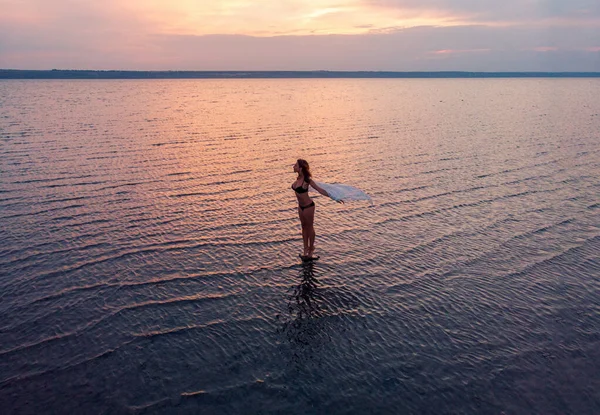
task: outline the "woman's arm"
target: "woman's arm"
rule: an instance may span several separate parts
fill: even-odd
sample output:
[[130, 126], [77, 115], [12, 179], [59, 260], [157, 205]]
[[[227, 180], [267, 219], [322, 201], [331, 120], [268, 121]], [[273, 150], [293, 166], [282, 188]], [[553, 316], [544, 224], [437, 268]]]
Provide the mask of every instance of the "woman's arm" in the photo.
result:
[[321, 194], [325, 196], [330, 197], [328, 193], [323, 189], [319, 186], [317, 185], [315, 181], [311, 179], [309, 183], [310, 185], [311, 186]]
[[[328, 192], [323, 189], [319, 186], [317, 185], [315, 181], [311, 179], [309, 183], [310, 187], [311, 186], [321, 194], [328, 197], [332, 197], [328, 194]], [[338, 203], [344, 203], [343, 200], [338, 200]]]

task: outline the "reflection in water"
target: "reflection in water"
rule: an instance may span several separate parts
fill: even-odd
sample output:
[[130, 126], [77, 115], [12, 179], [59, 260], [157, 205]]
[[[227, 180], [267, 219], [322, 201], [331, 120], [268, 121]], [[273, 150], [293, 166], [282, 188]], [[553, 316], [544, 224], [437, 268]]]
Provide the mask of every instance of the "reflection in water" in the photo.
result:
[[288, 301], [287, 310], [290, 318], [284, 320], [282, 330], [292, 348], [293, 355], [297, 362], [316, 357], [316, 350], [331, 339], [325, 327], [325, 318], [323, 299], [321, 293], [320, 283], [315, 274], [315, 262], [304, 262], [301, 266], [299, 274], [299, 284], [294, 286]]

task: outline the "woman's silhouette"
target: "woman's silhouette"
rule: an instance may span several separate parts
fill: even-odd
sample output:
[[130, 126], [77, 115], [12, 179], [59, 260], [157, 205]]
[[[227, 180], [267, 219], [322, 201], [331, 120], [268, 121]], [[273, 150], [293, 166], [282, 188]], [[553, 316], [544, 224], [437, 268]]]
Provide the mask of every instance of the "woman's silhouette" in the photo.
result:
[[[301, 224], [304, 248], [303, 254], [299, 256], [304, 260], [319, 259], [314, 254], [315, 233], [314, 226], [315, 203], [308, 195], [309, 185], [321, 194], [328, 197], [330, 196], [328, 192], [321, 188], [312, 178], [308, 162], [302, 159], [298, 159], [293, 168], [298, 175], [295, 182], [291, 186], [295, 193], [299, 204], [298, 211]], [[337, 201], [343, 203], [342, 199]]]

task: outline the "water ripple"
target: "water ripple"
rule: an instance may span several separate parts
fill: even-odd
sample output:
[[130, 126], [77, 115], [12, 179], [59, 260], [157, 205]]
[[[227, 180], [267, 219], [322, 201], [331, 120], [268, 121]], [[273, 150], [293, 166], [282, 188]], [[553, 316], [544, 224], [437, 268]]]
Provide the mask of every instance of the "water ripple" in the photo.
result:
[[[600, 159], [598, 85], [594, 80], [203, 80], [120, 82], [1, 82], [0, 210], [4, 228], [0, 244], [0, 404], [11, 412], [134, 413], [595, 413], [598, 407], [591, 386], [599, 371], [600, 251]], [[316, 180], [356, 185], [373, 196], [374, 207], [361, 202], [338, 204], [314, 194], [317, 262], [301, 263], [302, 240], [291, 166], [297, 158], [308, 158]]]

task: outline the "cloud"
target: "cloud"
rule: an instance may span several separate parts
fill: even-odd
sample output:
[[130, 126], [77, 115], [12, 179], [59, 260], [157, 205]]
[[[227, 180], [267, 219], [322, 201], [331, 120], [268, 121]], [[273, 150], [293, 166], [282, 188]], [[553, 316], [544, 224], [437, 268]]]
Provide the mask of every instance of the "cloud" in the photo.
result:
[[432, 51], [431, 53], [439, 55], [455, 54], [474, 53], [480, 53], [489, 52], [492, 50], [490, 49], [457, 49], [444, 49], [440, 50]]
[[538, 46], [540, 47], [535, 47], [531, 50], [538, 52], [554, 52], [560, 50], [556, 47], [548, 46]]
[[502, 1], [488, 0], [361, 0], [364, 6], [384, 9], [397, 13], [410, 15], [416, 13], [433, 13], [443, 16], [454, 16], [457, 20], [482, 23], [501, 22], [512, 24], [527, 22], [531, 23], [550, 20], [574, 23], [585, 21], [591, 21], [597, 23], [600, 18], [600, 3], [596, 0], [533, 0], [529, 1], [517, 0], [506, 0]]
[[[434, 24], [412, 27], [400, 24], [405, 8], [412, 8], [415, 16], [426, 13], [422, 7], [440, 7], [437, 12], [449, 16], [447, 21], [463, 16], [490, 16], [493, 10], [504, 10], [504, 17], [518, 13], [506, 9], [521, 7], [515, 0], [499, 3], [470, 0], [399, 0], [395, 1], [361, 0], [346, 2], [331, 0], [265, 2], [264, 8], [243, 0], [214, 2], [208, 8], [194, 9], [199, 15], [186, 16], [186, 7], [203, 2], [180, 0], [175, 8], [167, 8], [169, 3], [158, 0], [148, 0], [144, 3], [109, 0], [99, 3], [76, 0], [45, 2], [38, 0], [0, 0], [0, 67], [31, 69], [72, 68], [94, 69], [279, 70], [453, 70], [498, 71], [555, 70], [600, 71], [598, 48], [600, 44], [600, 28], [586, 17], [585, 24], [566, 24], [556, 21], [535, 24], [513, 23], [509, 26], [498, 24], [467, 24], [448, 26]], [[260, 22], [275, 22], [277, 15], [292, 10], [289, 19], [304, 16], [307, 26], [263, 25], [251, 30], [255, 36], [213, 34], [200, 36], [188, 30], [188, 24], [209, 13], [216, 19], [210, 22], [242, 22], [245, 16], [254, 16], [266, 11]], [[577, 0], [567, 4], [547, 0], [522, 4], [545, 4], [552, 11], [548, 15], [574, 16], [587, 7], [596, 13], [600, 7], [593, 2]], [[337, 34], [328, 30], [343, 24], [351, 28], [350, 34]], [[375, 20], [381, 14], [388, 15], [389, 20]], [[252, 4], [254, 14], [244, 15]], [[529, 15], [529, 19], [541, 17], [538, 13]]]
[[[60, 50], [45, 55], [33, 64], [23, 66], [43, 69], [60, 68], [179, 70], [367, 70], [420, 71], [457, 70], [472, 71], [600, 71], [600, 56], [596, 49], [600, 39], [591, 40], [585, 28], [576, 30], [559, 27], [552, 30], [552, 36], [544, 29], [523, 26], [511, 27], [462, 26], [458, 27], [422, 27], [406, 29], [389, 34], [255, 37], [236, 35], [214, 35], [200, 36], [178, 35], [147, 35], [137, 47], [150, 53], [130, 53], [137, 46], [117, 47], [102, 55]], [[6, 62], [0, 59], [0, 67], [7, 67]]]
[[[397, 70], [402, 71], [425, 70], [522, 71], [600, 71], [600, 60], [598, 55], [581, 49], [596, 46], [600, 40], [597, 33], [594, 39], [586, 28], [575, 29], [560, 27], [550, 30], [523, 26], [507, 28], [503, 27], [463, 26], [459, 27], [422, 27], [406, 29], [389, 34], [310, 36], [286, 36], [266, 38], [256, 38], [241, 36], [159, 37], [155, 40], [161, 49], [169, 51], [175, 61], [184, 61], [186, 68], [278, 70]], [[535, 48], [554, 48], [541, 55]], [[198, 54], [190, 54], [189, 50], [196, 50]], [[450, 53], [434, 53], [443, 50]]]
[[[71, 0], [63, 0], [59, 3], [45, 2], [34, 0], [19, 0], [19, 7], [7, 7], [11, 12], [0, 17], [0, 67], [92, 67], [102, 66], [102, 61], [106, 62], [107, 67], [120, 60], [127, 60], [131, 61], [152, 53], [152, 45], [145, 42], [148, 35], [154, 32], [155, 26], [149, 21], [124, 8], [115, 0], [105, 0], [104, 4]], [[17, 0], [0, 0], [0, 9], [14, 4]]]

